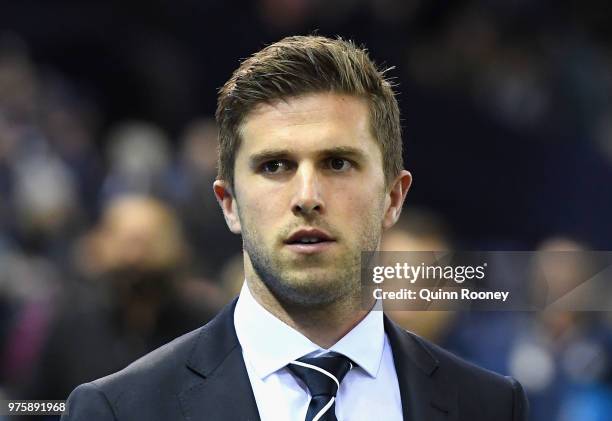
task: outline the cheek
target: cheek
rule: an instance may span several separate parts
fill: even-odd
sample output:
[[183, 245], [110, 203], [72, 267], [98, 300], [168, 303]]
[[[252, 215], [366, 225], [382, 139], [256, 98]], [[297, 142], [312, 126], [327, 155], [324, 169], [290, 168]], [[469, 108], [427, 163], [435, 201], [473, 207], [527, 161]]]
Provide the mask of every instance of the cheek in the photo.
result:
[[334, 199], [335, 202], [334, 207], [340, 207], [340, 219], [344, 224], [363, 227], [382, 224], [382, 211], [384, 207], [384, 197], [379, 193], [371, 191], [358, 190], [348, 191], [343, 195]]
[[260, 231], [263, 226], [269, 226], [280, 220], [280, 217], [283, 213], [283, 209], [284, 203], [282, 194], [282, 190], [277, 187], [272, 188], [268, 187], [264, 188], [253, 183], [251, 188], [239, 192], [238, 200], [240, 209], [241, 219], [245, 222], [252, 225]]

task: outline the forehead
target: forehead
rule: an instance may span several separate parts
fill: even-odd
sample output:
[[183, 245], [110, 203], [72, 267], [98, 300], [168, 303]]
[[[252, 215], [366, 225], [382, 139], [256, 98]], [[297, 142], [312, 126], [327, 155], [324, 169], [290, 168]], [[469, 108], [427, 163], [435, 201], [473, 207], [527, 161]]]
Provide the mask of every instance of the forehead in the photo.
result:
[[260, 104], [248, 114], [241, 127], [241, 145], [238, 155], [242, 152], [249, 154], [265, 148], [280, 148], [303, 152], [315, 151], [332, 147], [349, 147], [362, 149], [363, 154], [381, 157], [379, 148], [370, 128], [370, 113], [367, 101], [360, 97], [330, 93], [316, 93], [276, 101], [271, 103]]

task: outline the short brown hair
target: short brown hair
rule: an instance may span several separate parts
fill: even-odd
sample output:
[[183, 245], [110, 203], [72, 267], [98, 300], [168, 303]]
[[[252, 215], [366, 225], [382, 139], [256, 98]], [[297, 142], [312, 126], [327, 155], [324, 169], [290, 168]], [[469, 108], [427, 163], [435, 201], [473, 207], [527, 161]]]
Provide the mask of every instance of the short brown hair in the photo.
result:
[[354, 42], [312, 35], [287, 37], [266, 47], [245, 60], [219, 91], [216, 119], [219, 126], [218, 178], [229, 182], [233, 186], [235, 157], [240, 144], [240, 127], [248, 113], [258, 104], [310, 93], [323, 92], [334, 92], [362, 97], [368, 100], [372, 134], [380, 142], [385, 178], [388, 185], [403, 169], [401, 131], [398, 104], [394, 94], [392, 85], [384, 76], [385, 70], [379, 69], [368, 56], [366, 49], [356, 47]]

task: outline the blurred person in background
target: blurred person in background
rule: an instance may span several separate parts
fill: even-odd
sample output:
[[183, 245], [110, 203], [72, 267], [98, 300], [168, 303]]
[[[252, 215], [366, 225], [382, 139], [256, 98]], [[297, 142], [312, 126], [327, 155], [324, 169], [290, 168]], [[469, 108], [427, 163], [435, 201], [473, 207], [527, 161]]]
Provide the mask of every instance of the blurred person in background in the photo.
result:
[[96, 160], [93, 145], [93, 125], [89, 125], [84, 117], [86, 107], [73, 105], [87, 102], [77, 93], [71, 91], [61, 77], [52, 78], [33, 64], [23, 40], [13, 35], [0, 34], [0, 236], [10, 247], [23, 252], [48, 258], [63, 271], [69, 271], [68, 255], [71, 243], [85, 227], [91, 213], [91, 199], [96, 197], [99, 182], [96, 178]]
[[30, 384], [21, 391], [19, 396], [29, 398], [62, 399], [78, 384], [105, 375], [122, 368], [132, 361], [177, 336], [206, 322], [218, 307], [214, 300], [216, 288], [194, 286], [186, 273], [190, 253], [183, 238], [182, 230], [174, 212], [162, 202], [143, 195], [129, 195], [115, 197], [106, 207], [101, 222], [80, 241], [76, 256], [81, 282], [72, 293], [62, 297], [62, 307], [55, 320]]
[[[213, 119], [199, 119], [189, 123], [183, 133], [179, 147], [178, 158], [171, 177], [171, 195], [183, 223], [190, 228], [186, 233], [187, 238], [194, 249], [203, 251], [196, 260], [194, 270], [201, 275], [212, 278], [216, 278], [225, 263], [241, 246], [240, 239], [226, 229], [224, 220], [214, 196], [211, 192], [211, 186], [216, 178], [217, 170], [216, 165], [217, 161], [218, 129]], [[214, 237], [216, 246], [211, 247], [210, 243]]]
[[[452, 248], [446, 224], [433, 212], [422, 209], [409, 208], [404, 210], [397, 223], [383, 237], [381, 245], [381, 251], [396, 251], [400, 252], [407, 251], [450, 251]], [[423, 309], [422, 311], [392, 310], [385, 312], [404, 328], [430, 340], [437, 344], [442, 345], [448, 330], [452, 328], [455, 313], [448, 311], [439, 311]]]
[[[22, 389], [36, 373], [36, 368], [59, 308], [60, 297], [64, 296], [71, 287], [65, 276], [70, 270], [70, 254], [71, 244], [85, 226], [86, 220], [83, 216], [81, 198], [76, 177], [53, 145], [43, 123], [50, 109], [58, 105], [58, 101], [46, 103], [48, 84], [39, 68], [33, 64], [23, 39], [10, 34], [0, 34], [0, 310], [0, 382], [13, 397], [15, 392]], [[66, 133], [58, 129], [56, 139]]]
[[171, 150], [167, 134], [155, 124], [141, 121], [127, 121], [116, 125], [110, 129], [106, 145], [106, 154], [108, 169], [101, 191], [102, 203], [116, 195], [123, 194], [137, 194], [150, 195], [168, 199], [170, 195], [169, 191], [168, 178], [171, 167]]
[[45, 256], [51, 259], [63, 269], [67, 269], [71, 245], [85, 226], [80, 200], [74, 178], [64, 163], [58, 157], [51, 155], [43, 156], [30, 156], [18, 162], [14, 167], [13, 193], [12, 198], [15, 234], [17, 241], [26, 252]]
[[0, 377], [0, 383], [14, 398], [16, 391], [22, 390], [36, 373], [38, 362], [45, 344], [49, 337], [51, 327], [59, 309], [58, 304], [66, 291], [66, 284], [62, 274], [52, 261], [40, 256], [24, 255], [13, 251], [0, 254]]
[[102, 158], [96, 143], [96, 135], [99, 129], [101, 117], [100, 112], [92, 100], [85, 97], [64, 78], [56, 74], [51, 74], [44, 77], [43, 94], [41, 100], [41, 107], [40, 128], [45, 134], [50, 148], [62, 160], [70, 174], [79, 198], [84, 221], [89, 225], [99, 216], [100, 207], [99, 196], [104, 174]]
[[12, 221], [10, 234], [13, 241], [8, 250], [0, 254], [0, 282], [2, 286], [0, 293], [7, 299], [11, 307], [7, 330], [3, 336], [5, 342], [2, 355], [3, 376], [10, 389], [21, 386], [36, 372], [34, 367], [40, 355], [42, 347], [48, 337], [50, 327], [58, 309], [61, 297], [70, 291], [71, 284], [65, 276], [69, 272], [71, 243], [78, 236], [82, 223], [78, 197], [70, 174], [62, 162], [57, 157], [31, 156], [13, 163], [13, 186], [11, 208]]
[[[572, 238], [556, 236], [545, 240], [538, 247], [539, 252], [530, 269], [531, 283], [531, 293], [535, 303], [545, 304], [543, 311], [536, 313], [536, 317], [524, 321], [523, 326], [518, 332], [510, 332], [515, 338], [508, 362], [510, 374], [520, 379], [530, 394], [534, 419], [546, 419], [556, 421], [580, 420], [585, 421], [597, 421], [609, 419], [612, 399], [610, 381], [612, 374], [612, 331], [604, 313], [593, 311], [566, 311], [554, 308], [554, 303], [571, 293], [591, 277], [588, 256], [581, 256], [579, 252], [588, 253], [588, 247]], [[595, 293], [606, 294], [606, 290]]]
[[447, 335], [443, 343], [450, 349], [463, 355], [466, 359], [489, 369], [513, 376], [524, 386], [530, 400], [530, 417], [535, 420], [565, 421], [574, 420], [598, 420], [610, 419], [609, 402], [612, 396], [609, 384], [612, 366], [611, 349], [612, 331], [604, 313], [592, 311], [565, 311], [549, 307], [589, 278], [589, 269], [583, 266], [588, 259], [577, 252], [588, 250], [584, 245], [571, 238], [563, 237], [551, 237], [540, 244], [530, 267], [511, 269], [512, 274], [524, 272], [525, 282], [514, 279], [515, 285], [522, 285], [537, 312], [474, 312], [459, 313], [457, 321]]

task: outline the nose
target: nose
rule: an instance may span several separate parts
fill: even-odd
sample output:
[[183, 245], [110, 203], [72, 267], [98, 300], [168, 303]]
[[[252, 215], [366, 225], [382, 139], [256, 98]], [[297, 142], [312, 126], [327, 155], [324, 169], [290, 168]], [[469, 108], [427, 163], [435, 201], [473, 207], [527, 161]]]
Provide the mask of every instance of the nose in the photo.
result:
[[320, 181], [315, 168], [309, 165], [300, 165], [296, 173], [295, 181], [296, 183], [296, 190], [291, 205], [293, 213], [297, 215], [310, 216], [315, 213], [322, 213], [325, 208], [322, 197]]

